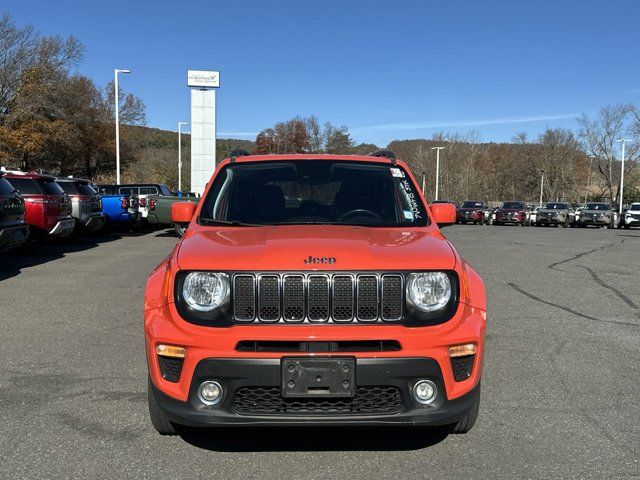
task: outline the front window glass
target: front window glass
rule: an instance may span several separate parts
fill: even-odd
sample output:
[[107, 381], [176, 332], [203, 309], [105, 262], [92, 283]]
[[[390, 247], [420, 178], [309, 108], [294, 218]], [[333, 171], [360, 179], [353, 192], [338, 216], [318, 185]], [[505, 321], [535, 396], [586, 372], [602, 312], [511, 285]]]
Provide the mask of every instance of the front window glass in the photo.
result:
[[215, 182], [205, 200], [200, 219], [202, 223], [233, 223], [259, 225], [292, 224], [331, 224], [376, 226], [427, 225], [428, 219], [422, 200], [406, 172], [401, 167], [360, 162], [336, 161], [293, 160], [289, 161], [242, 163], [228, 166], [216, 177]]
[[524, 203], [520, 202], [504, 202], [501, 207], [503, 209], [525, 209], [525, 207]]
[[588, 210], [609, 210], [609, 205], [602, 203], [590, 203], [586, 205], [585, 209]]
[[467, 201], [462, 203], [461, 208], [483, 208], [483, 204], [484, 203], [480, 202]]
[[567, 205], [563, 203], [558, 203], [550, 202], [545, 205], [545, 209], [559, 210], [563, 210], [568, 209]]
[[633, 211], [640, 210], [640, 203], [634, 203], [630, 205], [629, 210], [635, 210]]

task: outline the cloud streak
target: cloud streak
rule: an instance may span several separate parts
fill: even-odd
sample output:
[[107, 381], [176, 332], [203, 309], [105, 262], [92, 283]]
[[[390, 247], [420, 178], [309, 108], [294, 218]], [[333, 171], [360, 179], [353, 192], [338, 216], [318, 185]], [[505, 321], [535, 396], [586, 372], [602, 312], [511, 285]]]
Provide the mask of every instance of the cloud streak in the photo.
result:
[[221, 138], [226, 138], [247, 137], [255, 137], [257, 136], [259, 132], [237, 132], [224, 131], [220, 132], [217, 132], [217, 136]]
[[510, 117], [470, 120], [444, 121], [393, 123], [367, 126], [352, 128], [351, 132], [380, 131], [390, 131], [413, 130], [453, 127], [470, 127], [494, 125], [507, 124], [530, 123], [534, 122], [555, 120], [572, 118], [576, 118], [579, 114], [573, 113], [568, 114], [546, 115], [518, 117]]

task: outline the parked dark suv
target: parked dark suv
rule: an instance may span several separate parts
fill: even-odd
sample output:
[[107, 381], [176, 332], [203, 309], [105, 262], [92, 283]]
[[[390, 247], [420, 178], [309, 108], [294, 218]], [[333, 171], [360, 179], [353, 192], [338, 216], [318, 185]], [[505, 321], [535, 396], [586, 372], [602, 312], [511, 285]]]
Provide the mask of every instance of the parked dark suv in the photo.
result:
[[103, 228], [107, 217], [102, 212], [102, 206], [100, 197], [87, 180], [65, 177], [56, 179], [60, 186], [70, 198], [72, 203], [72, 215], [76, 222], [76, 230], [97, 231]]
[[20, 246], [25, 243], [28, 237], [29, 227], [25, 222], [25, 205], [24, 201], [15, 188], [6, 179], [2, 178], [2, 173], [0, 173], [0, 252], [6, 251]]

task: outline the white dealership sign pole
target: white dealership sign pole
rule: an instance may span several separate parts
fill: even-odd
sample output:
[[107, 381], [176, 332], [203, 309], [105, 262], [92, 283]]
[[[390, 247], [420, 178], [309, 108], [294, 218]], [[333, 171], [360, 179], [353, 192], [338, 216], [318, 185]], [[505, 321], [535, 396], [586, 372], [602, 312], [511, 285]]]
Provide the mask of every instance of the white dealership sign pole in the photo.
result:
[[440, 150], [446, 148], [444, 147], [438, 146], [440, 147], [432, 147], [432, 150], [436, 150], [437, 159], [436, 164], [436, 172], [435, 193], [435, 200], [439, 199], [439, 187], [440, 165]]
[[623, 204], [624, 180], [624, 175], [625, 153], [625, 146], [627, 142], [631, 142], [631, 140], [625, 139], [620, 139], [615, 142], [621, 142], [621, 172], [619, 200], [619, 215], [622, 216]]
[[191, 192], [202, 194], [215, 169], [216, 157], [216, 90], [220, 85], [220, 75], [218, 71], [206, 71], [188, 70], [188, 85], [191, 89]]

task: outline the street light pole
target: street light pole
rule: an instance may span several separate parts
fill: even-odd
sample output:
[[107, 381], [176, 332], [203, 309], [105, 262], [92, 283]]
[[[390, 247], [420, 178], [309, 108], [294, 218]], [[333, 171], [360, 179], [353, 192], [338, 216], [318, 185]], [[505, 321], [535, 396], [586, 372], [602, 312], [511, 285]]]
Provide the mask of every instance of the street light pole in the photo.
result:
[[543, 196], [544, 176], [545, 172], [544, 170], [540, 170], [541, 176], [541, 182], [540, 193], [539, 204], [540, 208], [542, 206]]
[[126, 74], [131, 73], [130, 70], [122, 69], [114, 69], [114, 86], [115, 118], [116, 142], [116, 184], [119, 185], [120, 183], [120, 153], [119, 130], [119, 99], [118, 76], [119, 73], [124, 73]]
[[435, 200], [438, 200], [439, 190], [439, 171], [440, 169], [439, 164], [440, 150], [446, 147], [444, 147], [438, 146], [440, 147], [432, 147], [432, 150], [436, 150], [437, 154], [436, 167], [436, 172], [435, 193]]
[[622, 216], [623, 204], [624, 179], [624, 174], [625, 152], [625, 146], [627, 142], [631, 142], [631, 140], [625, 139], [620, 139], [615, 142], [621, 142], [621, 174], [619, 194], [620, 197], [619, 202], [619, 215]]
[[182, 190], [181, 186], [182, 176], [182, 164], [181, 143], [181, 127], [184, 125], [188, 125], [188, 122], [178, 122], [178, 191], [181, 192]]

